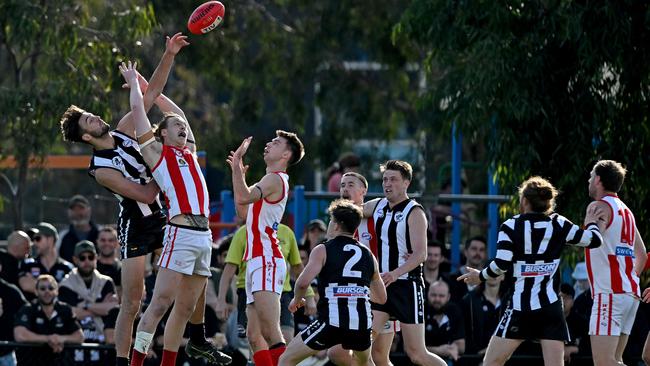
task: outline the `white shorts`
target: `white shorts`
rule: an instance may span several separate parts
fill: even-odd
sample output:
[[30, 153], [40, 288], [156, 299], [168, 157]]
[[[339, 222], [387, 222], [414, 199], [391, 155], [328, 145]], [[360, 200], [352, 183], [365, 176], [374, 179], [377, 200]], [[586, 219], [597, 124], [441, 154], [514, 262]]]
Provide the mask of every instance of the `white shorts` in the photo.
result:
[[631, 294], [595, 294], [590, 320], [589, 331], [589, 335], [608, 336], [619, 336], [622, 334], [630, 334], [632, 329], [639, 304], [639, 300]]
[[379, 334], [391, 334], [396, 333], [401, 331], [401, 327], [400, 322], [399, 320], [388, 320], [384, 325], [384, 326], [379, 332]]
[[198, 229], [192, 229], [171, 224], [168, 224], [165, 229], [164, 244], [162, 252], [158, 262], [160, 267], [169, 269], [183, 274], [190, 275], [194, 274], [203, 276], [210, 277], [210, 265], [212, 246], [212, 239], [210, 230], [205, 231]]
[[286, 264], [284, 258], [268, 257], [263, 257], [259, 256], [251, 259], [246, 262], [246, 269], [245, 284], [247, 304], [254, 303], [253, 293], [259, 291], [267, 291], [274, 292], [281, 295], [283, 289], [286, 273]]

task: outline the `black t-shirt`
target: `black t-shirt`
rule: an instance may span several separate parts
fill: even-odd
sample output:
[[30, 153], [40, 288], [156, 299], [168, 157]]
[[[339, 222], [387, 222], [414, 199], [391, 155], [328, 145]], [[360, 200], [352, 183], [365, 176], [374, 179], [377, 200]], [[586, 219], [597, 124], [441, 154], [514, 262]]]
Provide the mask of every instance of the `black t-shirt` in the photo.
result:
[[[2, 301], [2, 315], [0, 315], [0, 340], [5, 341], [13, 341], [14, 339], [13, 335], [14, 317], [21, 307], [28, 303], [27, 301], [16, 285], [11, 284], [4, 280], [0, 279], [0, 298]], [[0, 357], [12, 351], [8, 348], [0, 348]]]
[[74, 267], [73, 264], [59, 257], [57, 259], [54, 265], [48, 270], [43, 265], [40, 260], [40, 256], [36, 258], [27, 258], [21, 263], [19, 273], [19, 278], [27, 274], [31, 274], [35, 278], [43, 274], [49, 274], [53, 276], [59, 284]]
[[18, 284], [18, 276], [20, 263], [21, 261], [10, 254], [4, 250], [0, 250], [0, 278], [1, 278], [10, 283], [16, 285]]
[[466, 339], [465, 353], [470, 354], [474, 354], [483, 349], [486, 348], [498, 324], [500, 319], [503, 302], [498, 298], [496, 306], [485, 297], [482, 291], [478, 289], [474, 289], [467, 294], [463, 299], [462, 308], [465, 325], [465, 341]]
[[465, 328], [462, 314], [460, 309], [456, 304], [449, 302], [445, 307], [442, 319], [438, 322], [434, 316], [435, 314], [434, 309], [428, 306], [425, 310], [425, 342], [426, 346], [439, 346], [445, 344], [451, 344], [456, 340], [465, 338]]
[[121, 266], [120, 262], [116, 261], [111, 264], [104, 264], [98, 261], [97, 262], [97, 269], [100, 273], [105, 275], [111, 277], [116, 287], [117, 286], [121, 286]]
[[[53, 334], [70, 335], [81, 328], [70, 306], [57, 300], [54, 304], [53, 318], [49, 319], [44, 313], [40, 304], [34, 303], [24, 305], [17, 313], [15, 319], [14, 326], [23, 326], [32, 332], [42, 335], [49, 335]], [[70, 357], [69, 353], [64, 351], [60, 354], [54, 354], [52, 349], [47, 345], [31, 348], [19, 348], [16, 352], [19, 365], [33, 365], [54, 364], [60, 363], [61, 358]]]

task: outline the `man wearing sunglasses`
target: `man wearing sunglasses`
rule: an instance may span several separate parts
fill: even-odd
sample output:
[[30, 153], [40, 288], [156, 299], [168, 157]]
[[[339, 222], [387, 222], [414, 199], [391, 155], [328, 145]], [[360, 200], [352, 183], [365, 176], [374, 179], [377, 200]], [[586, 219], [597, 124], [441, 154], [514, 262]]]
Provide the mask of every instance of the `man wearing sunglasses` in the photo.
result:
[[[72, 306], [75, 314], [81, 324], [85, 342], [103, 343], [105, 339], [104, 330], [104, 319], [112, 308], [118, 306], [118, 302], [113, 281], [110, 277], [101, 274], [96, 270], [97, 264], [97, 254], [94, 244], [86, 239], [77, 243], [74, 248], [73, 257], [75, 267], [65, 279], [60, 283], [59, 299]], [[75, 350], [75, 362], [83, 362], [87, 364], [103, 364], [106, 355], [97, 350]]]
[[14, 339], [19, 342], [37, 342], [46, 344], [50, 347], [22, 348], [17, 350], [18, 365], [25, 366], [62, 363], [67, 355], [63, 352], [65, 343], [83, 343], [83, 334], [71, 307], [64, 303], [57, 300], [58, 292], [58, 285], [56, 279], [50, 275], [41, 275], [36, 280], [35, 288], [37, 301], [23, 306], [16, 315], [14, 326]]
[[47, 274], [52, 275], [58, 283], [75, 267], [71, 263], [63, 259], [58, 256], [55, 244], [58, 238], [58, 233], [54, 226], [46, 222], [42, 222], [34, 227], [38, 230], [34, 237], [34, 245], [36, 249], [36, 258], [27, 258], [21, 263], [18, 283], [26, 298], [30, 301], [34, 299], [36, 294], [35, 288], [36, 280], [40, 275]]

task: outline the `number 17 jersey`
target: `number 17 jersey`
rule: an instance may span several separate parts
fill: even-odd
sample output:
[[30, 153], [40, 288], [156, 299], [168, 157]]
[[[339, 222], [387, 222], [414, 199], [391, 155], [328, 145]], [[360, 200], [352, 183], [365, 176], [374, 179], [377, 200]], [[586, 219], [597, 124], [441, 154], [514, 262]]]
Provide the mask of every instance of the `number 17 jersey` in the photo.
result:
[[600, 199], [610, 207], [610, 220], [605, 230], [602, 234], [603, 242], [600, 247], [592, 249], [586, 249], [586, 260], [589, 280], [591, 285], [592, 296], [599, 294], [614, 294], [629, 293], [640, 297], [639, 279], [634, 269], [634, 245], [636, 234], [636, 228], [634, 216], [627, 206], [615, 195], [608, 195]]
[[370, 283], [374, 274], [374, 263], [372, 254], [368, 248], [362, 245], [353, 238], [345, 236], [339, 236], [323, 244], [326, 250], [326, 260], [318, 278], [319, 293], [318, 314], [319, 319], [334, 327], [351, 330], [363, 330], [370, 329], [372, 324], [371, 311], [369, 298], [370, 292]]

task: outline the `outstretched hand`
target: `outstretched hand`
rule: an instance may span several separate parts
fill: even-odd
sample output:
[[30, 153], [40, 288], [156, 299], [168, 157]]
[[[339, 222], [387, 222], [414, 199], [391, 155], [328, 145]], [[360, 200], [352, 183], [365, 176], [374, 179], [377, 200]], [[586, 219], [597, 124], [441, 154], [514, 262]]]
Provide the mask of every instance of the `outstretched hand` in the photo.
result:
[[479, 276], [480, 272], [479, 270], [470, 267], [466, 267], [468, 271], [468, 272], [462, 275], [457, 278], [457, 281], [462, 281], [469, 285], [474, 286], [479, 285], [481, 281]]
[[125, 80], [130, 87], [133, 87], [138, 81], [138, 74], [136, 69], [137, 67], [137, 62], [132, 63], [131, 60], [126, 63], [122, 62], [119, 69]]
[[175, 55], [184, 47], [190, 44], [187, 40], [187, 36], [183, 35], [180, 31], [171, 37], [167, 36], [166, 39], [166, 51], [173, 55]]
[[642, 296], [643, 301], [647, 303], [650, 303], [650, 287], [644, 290]]
[[243, 140], [243, 141], [236, 151], [230, 151], [229, 155], [226, 161], [230, 166], [233, 171], [237, 168], [241, 170], [244, 175], [248, 169], [248, 165], [244, 166], [243, 163], [243, 157], [246, 153], [252, 139], [252, 137], [249, 137]]
[[[142, 94], [146, 94], [145, 93], [148, 87], [148, 83], [147, 79], [138, 72], [137, 73], [138, 81]], [[128, 83], [126, 83], [122, 85], [123, 90], [124, 89], [129, 89], [130, 87]]]

